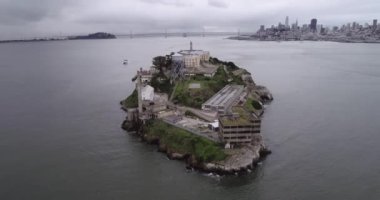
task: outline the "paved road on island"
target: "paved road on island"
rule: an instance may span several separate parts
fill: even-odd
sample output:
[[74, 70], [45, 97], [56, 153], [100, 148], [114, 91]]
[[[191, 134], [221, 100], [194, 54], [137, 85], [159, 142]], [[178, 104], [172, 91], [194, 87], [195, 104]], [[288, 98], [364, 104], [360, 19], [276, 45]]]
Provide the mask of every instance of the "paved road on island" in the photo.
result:
[[220, 142], [220, 139], [219, 138], [214, 136], [213, 138], [209, 133], [203, 133], [197, 130], [182, 126], [171, 122], [167, 120], [163, 119], [164, 122], [176, 127], [178, 127], [178, 128], [186, 130], [196, 135], [218, 143]]
[[170, 102], [169, 101], [168, 105], [170, 108], [174, 108], [179, 110], [183, 112], [189, 111], [193, 113], [199, 117], [209, 122], [215, 122], [213, 121], [217, 120], [217, 114], [218, 113], [214, 112], [207, 113], [201, 110], [184, 106], [179, 106], [174, 104]]

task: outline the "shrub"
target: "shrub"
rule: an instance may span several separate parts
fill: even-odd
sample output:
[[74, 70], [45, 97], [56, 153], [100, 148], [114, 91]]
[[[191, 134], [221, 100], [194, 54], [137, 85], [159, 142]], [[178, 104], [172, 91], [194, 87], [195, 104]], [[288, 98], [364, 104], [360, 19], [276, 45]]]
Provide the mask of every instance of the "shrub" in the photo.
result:
[[261, 110], [262, 109], [262, 105], [260, 104], [261, 103], [255, 100], [251, 100], [253, 101], [251, 103], [253, 107], [257, 110]]
[[138, 107], [138, 94], [137, 90], [134, 90], [130, 96], [129, 96], [123, 101], [123, 105], [127, 108], [134, 108]]

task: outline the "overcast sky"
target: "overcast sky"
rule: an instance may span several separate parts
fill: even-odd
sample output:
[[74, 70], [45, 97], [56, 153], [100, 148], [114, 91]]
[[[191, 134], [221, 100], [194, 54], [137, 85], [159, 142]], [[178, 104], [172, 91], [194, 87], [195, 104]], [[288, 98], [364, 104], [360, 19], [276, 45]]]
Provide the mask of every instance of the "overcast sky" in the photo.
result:
[[370, 23], [375, 18], [380, 18], [380, 0], [0, 0], [0, 39], [19, 39], [27, 37], [80, 34], [99, 31], [104, 31], [117, 34], [122, 33], [129, 33], [131, 29], [134, 33], [143, 32], [162, 32], [166, 29], [170, 32], [201, 31], [238, 31], [256, 31], [260, 24], [269, 25], [284, 21], [287, 15], [292, 23], [298, 18], [300, 24], [309, 23], [311, 18], [317, 18], [319, 23], [327, 25], [340, 25], [344, 23], [355, 21], [362, 23], [366, 22]]

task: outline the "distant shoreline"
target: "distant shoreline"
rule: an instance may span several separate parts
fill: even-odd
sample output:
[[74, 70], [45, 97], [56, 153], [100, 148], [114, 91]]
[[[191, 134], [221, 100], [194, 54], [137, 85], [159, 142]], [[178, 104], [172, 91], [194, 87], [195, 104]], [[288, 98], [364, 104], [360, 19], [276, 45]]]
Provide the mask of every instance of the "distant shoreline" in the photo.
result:
[[33, 39], [17, 40], [1, 40], [0, 43], [16, 43], [31, 42], [40, 42], [55, 41], [64, 41], [69, 39], [56, 39], [50, 38], [48, 39]]
[[348, 43], [370, 43], [379, 44], [380, 42], [380, 40], [359, 40], [351, 39], [331, 38], [327, 38], [329, 39], [324, 38], [312, 39], [306, 39], [308, 38], [298, 40], [290, 39], [287, 40], [283, 39], [263, 39], [255, 38], [248, 36], [232, 36], [234, 37], [229, 37], [226, 39], [237, 40], [253, 41], [266, 42], [282, 42], [301, 41], [305, 41], [324, 42], [329, 42]]
[[96, 39], [116, 39], [116, 36], [112, 34], [102, 32], [98, 32], [93, 34], [74, 36], [70, 36], [61, 38], [49, 38], [31, 39], [12, 40], [0, 40], [0, 43], [12, 43], [31, 42], [38, 42], [57, 41], [76, 40], [83, 40]]
[[[113, 34], [118, 38], [150, 38], [155, 37], [160, 38], [181, 37], [209, 37], [222, 36], [227, 37], [232, 36], [236, 34], [235, 32], [188, 32], [186, 33], [180, 32], [162, 33], [156, 32], [158, 33], [142, 33], [120, 34]], [[4, 43], [23, 42], [35, 42], [56, 41], [62, 41], [69, 40], [68, 38], [74, 36], [64, 36], [60, 37], [51, 37], [45, 38], [23, 39], [0, 40], [0, 43]], [[107, 38], [101, 38], [104, 39], [109, 39]]]

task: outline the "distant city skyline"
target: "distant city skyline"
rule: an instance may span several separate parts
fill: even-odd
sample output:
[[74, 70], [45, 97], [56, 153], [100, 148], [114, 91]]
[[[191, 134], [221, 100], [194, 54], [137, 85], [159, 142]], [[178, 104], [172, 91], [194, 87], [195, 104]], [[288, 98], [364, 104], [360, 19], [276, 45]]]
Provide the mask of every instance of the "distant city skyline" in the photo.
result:
[[319, 28], [335, 29], [338, 28], [345, 28], [347, 27], [348, 29], [365, 28], [370, 26], [374, 28], [375, 29], [377, 29], [380, 24], [378, 23], [378, 19], [375, 19], [369, 20], [363, 23], [360, 23], [356, 21], [352, 21], [352, 22], [349, 21], [345, 23], [332, 25], [326, 25], [320, 22], [319, 22], [317, 18], [312, 18], [309, 23], [305, 23], [301, 24], [298, 23], [298, 18], [296, 19], [294, 23], [289, 21], [289, 16], [286, 16], [284, 22], [278, 22], [278, 26], [274, 24], [261, 24], [259, 30], [263, 31], [266, 27], [276, 27], [284, 26], [284, 28], [296, 29], [297, 28], [302, 28], [302, 26], [307, 26], [309, 27], [311, 31], [316, 32], [318, 27]]
[[289, 25], [293, 24], [298, 18], [298, 25], [309, 24], [313, 17], [326, 26], [334, 26], [350, 22], [371, 23], [373, 19], [380, 19], [380, 2], [376, 0], [365, 0], [361, 1], [347, 0], [320, 0], [316, 1], [302, 0], [274, 0], [270, 1], [254, 0], [238, 0], [234, 1], [220, 0], [195, 0], [191, 1], [183, 0], [111, 0], [107, 1], [95, 0], [91, 1], [79, 0], [56, 1], [52, 0], [41, 0], [37, 2], [32, 0], [20, 0], [14, 1], [0, 0], [0, 39], [20, 39], [26, 37], [42, 37], [47, 36], [81, 34], [100, 31], [104, 31], [117, 34], [128, 33], [132, 30], [136, 33], [151, 32], [200, 32], [204, 31], [211, 32], [217, 31], [238, 32], [254, 32], [263, 24], [276, 24], [280, 22], [285, 23], [284, 19], [288, 16]]
[[284, 22], [279, 22], [278, 25], [273, 24], [268, 26], [262, 24], [255, 34], [239, 35], [230, 39], [249, 40], [272, 41], [302, 41], [306, 40], [319, 41], [329, 41], [359, 43], [380, 43], [380, 25], [376, 19], [373, 19], [371, 24], [367, 22], [362, 24], [355, 21], [346, 23], [341, 25], [327, 26], [318, 22], [317, 18], [310, 19], [310, 23], [299, 25], [297, 19], [295, 23], [289, 24], [289, 18], [287, 15]]

